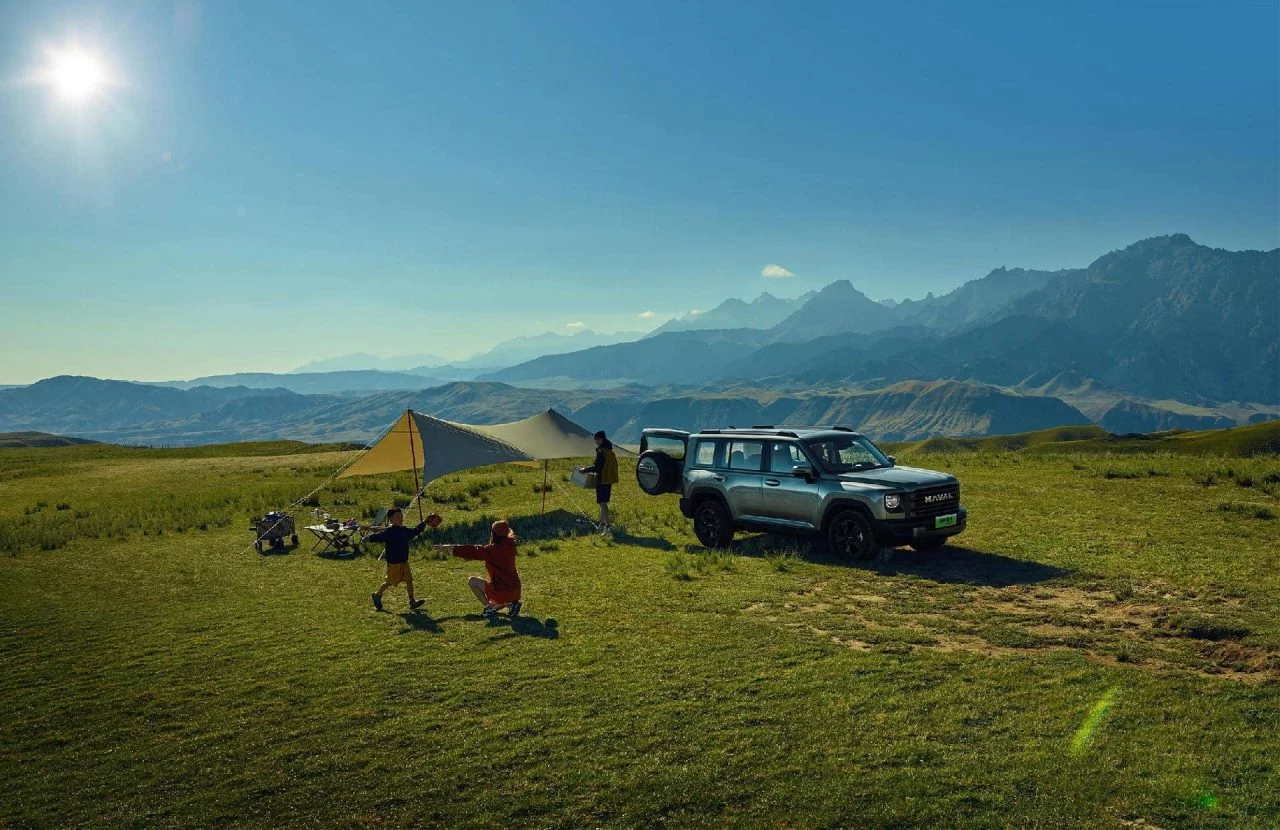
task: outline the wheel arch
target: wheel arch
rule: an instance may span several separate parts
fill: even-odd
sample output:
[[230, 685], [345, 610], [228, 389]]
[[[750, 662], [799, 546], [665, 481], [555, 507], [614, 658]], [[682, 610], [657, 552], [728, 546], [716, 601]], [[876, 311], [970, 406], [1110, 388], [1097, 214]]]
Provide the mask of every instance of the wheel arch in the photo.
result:
[[819, 531], [824, 533], [828, 530], [831, 520], [837, 515], [845, 510], [852, 509], [860, 513], [870, 522], [874, 523], [875, 518], [867, 505], [857, 499], [843, 498], [832, 502], [824, 510]]

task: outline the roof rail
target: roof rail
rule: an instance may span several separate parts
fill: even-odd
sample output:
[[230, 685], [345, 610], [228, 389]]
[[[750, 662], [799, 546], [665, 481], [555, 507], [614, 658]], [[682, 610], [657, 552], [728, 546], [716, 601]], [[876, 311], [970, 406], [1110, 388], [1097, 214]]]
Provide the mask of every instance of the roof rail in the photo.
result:
[[775, 429], [774, 425], [754, 425], [750, 428], [755, 429]]

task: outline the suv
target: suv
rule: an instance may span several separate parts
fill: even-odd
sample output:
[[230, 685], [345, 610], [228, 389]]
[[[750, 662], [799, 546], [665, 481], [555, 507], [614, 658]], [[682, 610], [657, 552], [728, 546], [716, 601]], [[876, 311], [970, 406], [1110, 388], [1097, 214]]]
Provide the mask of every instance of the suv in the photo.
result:
[[644, 429], [636, 473], [641, 490], [651, 495], [679, 492], [681, 513], [693, 520], [696, 538], [707, 547], [726, 547], [737, 530], [801, 533], [817, 537], [833, 554], [849, 559], [867, 559], [881, 547], [908, 544], [920, 551], [936, 550], [965, 529], [967, 515], [960, 503], [960, 484], [954, 476], [931, 470], [897, 466], [893, 457], [884, 455], [869, 439], [845, 426], [792, 428], [710, 429], [694, 433], [664, 429]]

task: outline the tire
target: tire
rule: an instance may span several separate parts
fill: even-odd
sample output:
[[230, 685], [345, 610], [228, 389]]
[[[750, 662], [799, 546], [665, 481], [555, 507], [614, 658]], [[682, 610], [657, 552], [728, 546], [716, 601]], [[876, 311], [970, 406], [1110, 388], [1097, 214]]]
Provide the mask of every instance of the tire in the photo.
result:
[[294, 547], [297, 547], [299, 544], [299, 537], [296, 533], [291, 535], [291, 542]]
[[702, 501], [695, 507], [693, 519], [695, 534], [701, 544], [708, 548], [724, 548], [730, 544], [734, 535], [731, 518], [726, 508], [719, 500], [713, 498]]
[[641, 454], [637, 460], [636, 473], [637, 483], [646, 494], [654, 496], [675, 492], [680, 488], [681, 469], [679, 464], [667, 454], [656, 450], [650, 450]]
[[934, 552], [939, 550], [947, 544], [947, 537], [934, 537], [913, 541], [909, 544], [913, 549], [919, 552]]
[[254, 544], [255, 549], [259, 554], [263, 554], [263, 546], [261, 540], [257, 540]]
[[827, 548], [830, 553], [842, 559], [850, 561], [860, 561], [870, 559], [875, 556], [880, 547], [876, 540], [870, 523], [864, 515], [856, 510], [848, 509], [836, 514], [828, 523], [826, 535]]
[[271, 539], [270, 545], [274, 549], [280, 549], [284, 547], [284, 540], [281, 536]]

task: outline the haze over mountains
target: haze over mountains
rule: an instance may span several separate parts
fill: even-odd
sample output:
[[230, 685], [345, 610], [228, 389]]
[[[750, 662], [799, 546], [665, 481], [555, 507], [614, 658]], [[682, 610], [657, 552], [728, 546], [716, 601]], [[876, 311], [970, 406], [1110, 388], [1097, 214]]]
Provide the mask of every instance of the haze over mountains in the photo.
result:
[[366, 440], [407, 406], [462, 422], [495, 422], [523, 417], [552, 405], [593, 428], [607, 428], [621, 440], [635, 440], [643, 426], [685, 427], [776, 422], [849, 423], [881, 438], [912, 439], [937, 435], [979, 435], [1093, 422], [1115, 432], [1224, 426], [1275, 417], [1280, 411], [1280, 250], [1236, 252], [1207, 248], [1179, 234], [1148, 239], [1103, 256], [1085, 268], [1048, 272], [1001, 267], [942, 296], [892, 303], [874, 301], [844, 279], [791, 301], [764, 294], [753, 301], [730, 300], [704, 313], [671, 321], [646, 335], [551, 334], [510, 340], [464, 362], [403, 367], [429, 354], [384, 360], [359, 355], [313, 362], [291, 374], [242, 373], [155, 385], [60, 377], [0, 392], [0, 431], [37, 430], [126, 443], [199, 443], [265, 437]]

